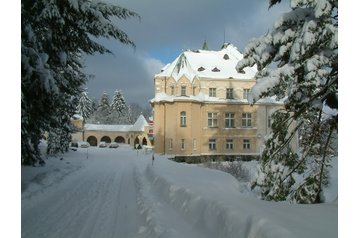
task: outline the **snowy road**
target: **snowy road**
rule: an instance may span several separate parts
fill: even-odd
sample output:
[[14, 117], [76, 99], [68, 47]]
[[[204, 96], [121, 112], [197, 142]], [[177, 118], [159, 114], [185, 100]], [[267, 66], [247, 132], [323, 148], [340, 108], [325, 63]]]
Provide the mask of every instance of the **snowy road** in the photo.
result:
[[84, 168], [68, 176], [57, 184], [44, 191], [36, 197], [22, 201], [22, 237], [75, 237], [79, 238], [100, 237], [135, 237], [141, 223], [136, 201], [137, 194], [133, 172], [135, 165], [133, 158], [129, 155], [119, 158], [118, 154], [118, 150], [103, 149], [98, 151], [95, 158]]
[[37, 238], [69, 238], [130, 237], [154, 237], [158, 236], [165, 237], [206, 237], [196, 230], [155, 192], [147, 181], [144, 168], [150, 163], [150, 159], [144, 160], [142, 155], [139, 159], [136, 152], [129, 150], [106, 149], [94, 149], [86, 166], [53, 183], [51, 186], [42, 188], [34, 194], [23, 192], [22, 207], [22, 237]]
[[184, 237], [188, 238], [249, 237], [263, 238], [316, 237], [337, 237], [337, 202], [318, 205], [296, 205], [266, 202], [243, 196], [240, 192], [240, 183], [231, 176], [222, 172], [173, 162], [156, 155], [154, 166], [151, 165], [151, 154], [145, 154], [143, 150], [139, 154], [128, 147], [115, 149], [103, 148], [90, 148], [87, 155], [87, 148], [65, 154], [63, 160], [51, 158], [45, 167], [22, 167], [22, 218], [22, 238], [152, 238], [175, 238]]

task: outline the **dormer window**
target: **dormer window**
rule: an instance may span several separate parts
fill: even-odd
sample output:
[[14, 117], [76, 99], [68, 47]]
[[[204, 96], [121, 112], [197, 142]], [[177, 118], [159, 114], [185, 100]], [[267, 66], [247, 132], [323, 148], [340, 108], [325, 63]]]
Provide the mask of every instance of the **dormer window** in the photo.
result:
[[181, 87], [181, 96], [186, 96], [186, 87], [187, 86], [183, 85]]
[[221, 70], [216, 67], [212, 69], [212, 72], [221, 72], [219, 71]]
[[200, 72], [205, 70], [205, 68], [201, 67], [199, 68], [198, 69], [199, 73]]
[[226, 54], [222, 57], [226, 60], [230, 59], [228, 55]]

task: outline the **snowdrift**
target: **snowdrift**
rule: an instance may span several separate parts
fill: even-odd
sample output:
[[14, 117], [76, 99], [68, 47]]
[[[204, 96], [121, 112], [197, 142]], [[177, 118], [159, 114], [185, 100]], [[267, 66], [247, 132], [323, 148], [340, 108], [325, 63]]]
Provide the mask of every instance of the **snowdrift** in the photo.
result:
[[[143, 178], [137, 177], [138, 184], [141, 188], [141, 194], [138, 198], [138, 202], [147, 221], [147, 228], [141, 231], [149, 237], [180, 237], [180, 234], [174, 234], [162, 228], [160, 222], [164, 215], [157, 213], [158, 209], [153, 209], [153, 204], [159, 201], [169, 204], [188, 222], [196, 229], [206, 233], [205, 237], [254, 237], [258, 238], [303, 237], [337, 237], [337, 204], [309, 205], [297, 205], [262, 201], [246, 197], [239, 193], [239, 183], [231, 176], [222, 172], [188, 165], [178, 164], [165, 159], [161, 159], [152, 166], [148, 164], [145, 169]], [[145, 194], [150, 194], [150, 191], [144, 191], [150, 187], [156, 195], [156, 198], [149, 199]]]

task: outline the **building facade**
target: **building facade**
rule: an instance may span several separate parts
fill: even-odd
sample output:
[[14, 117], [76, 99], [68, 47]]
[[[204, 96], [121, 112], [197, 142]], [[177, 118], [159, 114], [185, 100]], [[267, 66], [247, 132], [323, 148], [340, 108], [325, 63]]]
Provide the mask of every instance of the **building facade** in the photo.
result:
[[225, 44], [220, 51], [199, 50], [193, 51], [188, 50], [179, 55], [172, 63], [165, 66], [159, 74], [155, 75], [154, 81], [155, 85], [155, 96], [151, 101], [154, 113], [154, 130], [155, 152], [180, 156], [201, 155], [259, 155], [262, 151], [265, 136], [270, 132], [270, 115], [279, 108], [282, 107], [282, 103], [278, 102], [271, 98], [264, 99], [251, 106], [247, 99], [250, 90], [256, 82], [254, 78], [256, 71], [256, 67], [245, 68], [243, 72], [237, 72], [235, 68], [238, 61], [244, 57], [232, 44]]
[[149, 129], [149, 125], [143, 115], [140, 115], [136, 121], [133, 125], [114, 125], [92, 124], [88, 124], [82, 125], [83, 120], [79, 117], [75, 117], [72, 121], [73, 125], [77, 128], [77, 132], [72, 134], [72, 142], [86, 141], [92, 146], [97, 146], [99, 142], [104, 141], [107, 143], [115, 142], [123, 144], [128, 144], [134, 147], [139, 144], [139, 145], [144, 146], [142, 145], [152, 146], [152, 140], [148, 137]]

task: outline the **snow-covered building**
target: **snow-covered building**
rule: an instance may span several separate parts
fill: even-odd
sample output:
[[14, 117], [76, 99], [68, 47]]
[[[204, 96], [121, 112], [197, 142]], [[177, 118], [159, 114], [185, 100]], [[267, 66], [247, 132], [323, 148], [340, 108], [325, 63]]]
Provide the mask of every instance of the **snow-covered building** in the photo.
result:
[[148, 137], [148, 123], [142, 114], [141, 114], [133, 125], [115, 125], [93, 124], [85, 124], [83, 128], [79, 121], [81, 120], [77, 118], [73, 119], [73, 124], [78, 128], [78, 132], [74, 133], [72, 137], [72, 141], [75, 142], [84, 140], [88, 142], [92, 146], [97, 146], [100, 141], [104, 141], [108, 143], [114, 142], [128, 144], [132, 146], [137, 144], [144, 145], [152, 145]]
[[256, 66], [245, 68], [243, 72], [237, 72], [236, 68], [237, 62], [244, 57], [236, 47], [231, 44], [225, 43], [219, 51], [205, 50], [188, 50], [183, 52], [171, 63], [167, 65], [154, 77], [155, 89], [155, 96], [151, 101], [154, 111], [154, 124], [155, 152], [161, 153], [186, 156], [191, 155], [257, 155], [261, 153], [265, 135], [270, 132], [270, 115], [284, 104], [270, 98], [258, 101], [254, 106], [249, 105], [247, 98], [250, 90], [256, 82], [255, 75], [257, 71]]

